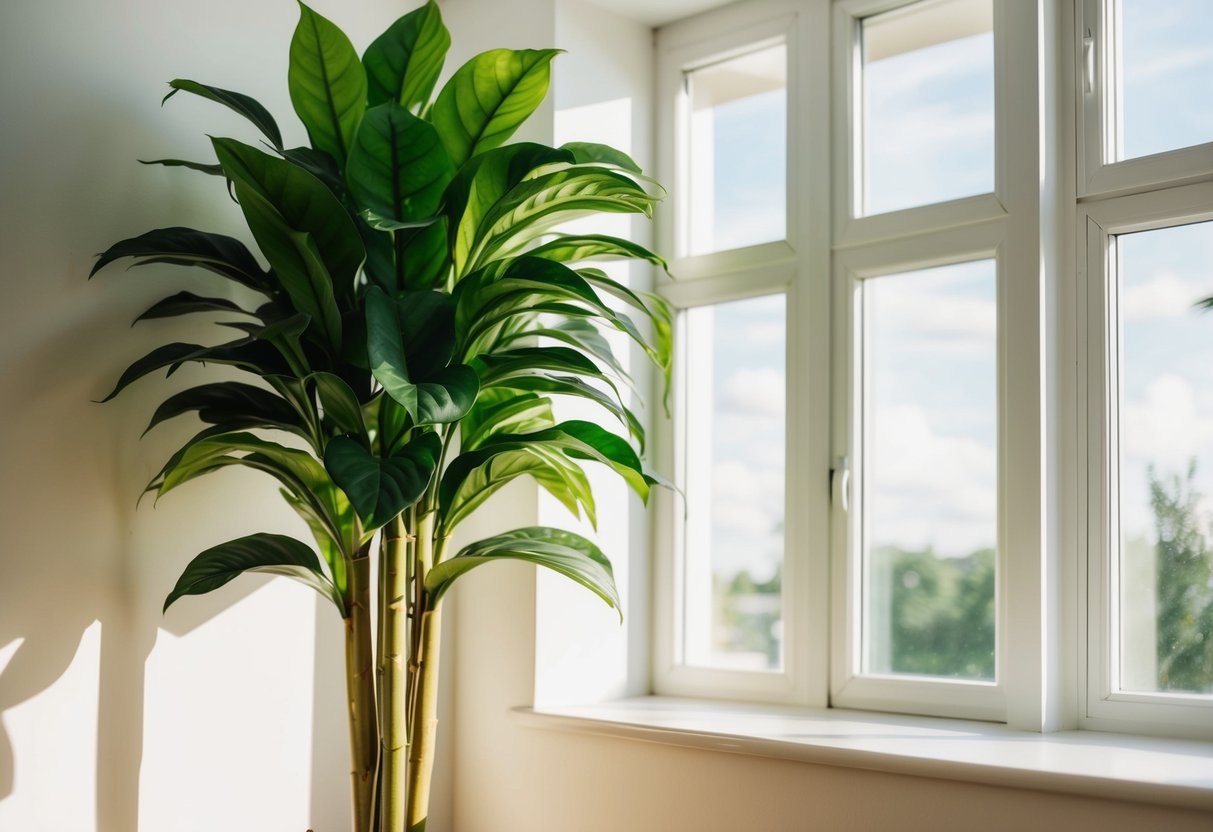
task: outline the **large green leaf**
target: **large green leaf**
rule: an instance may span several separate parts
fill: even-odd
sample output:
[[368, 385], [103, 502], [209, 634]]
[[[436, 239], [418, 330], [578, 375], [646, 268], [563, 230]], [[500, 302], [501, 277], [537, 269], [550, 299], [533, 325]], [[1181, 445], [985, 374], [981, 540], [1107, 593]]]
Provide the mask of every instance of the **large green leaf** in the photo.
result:
[[425, 5], [401, 17], [367, 48], [363, 58], [368, 84], [368, 102], [373, 106], [386, 102], [395, 102], [415, 112], [428, 101], [441, 71], [450, 42], [450, 34], [443, 23], [437, 3], [429, 0]]
[[298, 166], [227, 138], [212, 140], [224, 170], [233, 181], [244, 215], [263, 253], [269, 259], [296, 309], [310, 316], [327, 343], [337, 352], [341, 347], [341, 320], [335, 297], [335, 284], [352, 286], [365, 254], [356, 226], [336, 198], [319, 180]]
[[437, 212], [443, 192], [456, 171], [432, 125], [414, 115], [393, 100], [367, 110], [358, 129], [346, 168], [346, 178], [351, 191], [359, 206], [377, 216], [400, 222], [412, 222], [431, 217]]
[[249, 312], [234, 302], [225, 298], [205, 297], [186, 291], [182, 291], [159, 301], [140, 314], [131, 324], [146, 320], [158, 319], [202, 312], [229, 312], [253, 316], [255, 313]]
[[116, 243], [99, 256], [90, 273], [90, 278], [107, 265], [121, 258], [141, 258], [135, 265], [155, 263], [189, 266], [199, 266], [247, 287], [266, 293], [272, 292], [275, 287], [272, 277], [265, 273], [244, 244], [231, 237], [180, 227], [169, 227], [154, 230]]
[[459, 165], [474, 155], [502, 145], [534, 111], [546, 95], [550, 74], [550, 61], [560, 50], [520, 50], [496, 49], [477, 55], [454, 73], [437, 97], [431, 113], [431, 120], [437, 128], [452, 160]]
[[188, 92], [218, 103], [243, 116], [255, 125], [270, 141], [274, 147], [281, 150], [283, 146], [281, 134], [275, 121], [267, 109], [254, 99], [243, 94], [203, 84], [187, 79], [176, 79], [169, 82], [171, 90], [162, 100], [162, 104], [180, 91]]
[[618, 397], [606, 392], [578, 377], [547, 374], [534, 374], [513, 377], [506, 381], [502, 382], [500, 386], [511, 390], [546, 393], [581, 398], [599, 405], [617, 419], [628, 431], [642, 449], [645, 445], [645, 432], [643, 426], [635, 415]]
[[488, 437], [503, 433], [527, 433], [551, 427], [556, 424], [550, 399], [532, 393], [496, 388], [481, 391], [474, 406], [460, 423], [460, 446], [465, 450], [474, 450]]
[[441, 441], [436, 433], [427, 432], [413, 439], [388, 458], [376, 458], [359, 441], [346, 437], [338, 437], [329, 442], [325, 454], [325, 465], [333, 480], [346, 494], [363, 522], [364, 530], [368, 532], [381, 527], [412, 505], [423, 495], [436, 469], [441, 448]]
[[397, 255], [401, 264], [400, 269], [403, 285], [392, 287], [398, 289], [417, 290], [430, 289], [443, 286], [451, 263], [447, 243], [447, 217], [441, 217], [436, 223], [419, 229], [397, 232], [397, 237], [400, 241]]
[[495, 560], [521, 560], [544, 566], [568, 577], [591, 590], [622, 615], [620, 600], [609, 561], [597, 546], [587, 539], [570, 532], [544, 527], [529, 527], [488, 538], [467, 546], [454, 556], [436, 565], [426, 576], [426, 588], [434, 602], [440, 599], [459, 577], [477, 566]]
[[169, 375], [182, 364], [188, 362], [214, 363], [231, 365], [257, 374], [284, 373], [290, 369], [278, 351], [268, 343], [252, 337], [210, 347], [187, 343], [172, 343], [156, 348], [130, 365], [121, 376], [112, 391], [100, 401], [109, 401], [134, 381], [158, 369], [169, 368]]
[[469, 257], [469, 269], [474, 269], [494, 259], [519, 250], [555, 225], [586, 212], [613, 213], [638, 213], [650, 217], [658, 199], [626, 175], [600, 167], [574, 167], [543, 174], [518, 183], [482, 220], [477, 244]]
[[666, 270], [667, 266], [666, 261], [643, 246], [625, 239], [604, 235], [558, 235], [557, 237], [527, 252], [529, 256], [546, 258], [564, 263], [575, 262], [593, 259], [613, 259], [617, 258], [646, 260]]
[[319, 559], [310, 547], [303, 543], [287, 536], [265, 533], [258, 533], [223, 543], [202, 552], [190, 562], [165, 600], [164, 611], [182, 596], [205, 594], [224, 585], [244, 572], [261, 572], [291, 577], [311, 587], [334, 603], [344, 615], [344, 605], [337, 590], [323, 573]]
[[596, 523], [595, 506], [587, 477], [579, 465], [556, 451], [537, 443], [527, 447], [501, 448], [495, 453], [485, 455], [482, 461], [470, 470], [444, 506], [442, 515], [444, 527], [447, 531], [453, 530], [475, 510], [501, 488], [521, 476], [530, 476], [559, 501], [577, 518], [583, 509], [591, 523]]
[[[395, 300], [373, 285], [366, 290], [368, 345], [372, 373], [390, 396], [403, 407], [416, 424], [450, 423], [461, 418], [474, 402], [479, 382], [474, 371], [465, 365], [446, 365], [442, 362], [425, 361], [430, 372], [412, 379], [410, 367], [425, 359], [424, 350], [436, 348], [437, 337], [420, 338], [416, 334], [424, 330], [424, 324], [441, 312], [442, 304], [432, 305], [435, 316], [419, 317], [413, 314], [420, 304], [419, 297], [436, 293], [414, 293]], [[417, 358], [409, 358], [410, 345]]]
[[462, 275], [469, 256], [476, 246], [481, 222], [490, 211], [512, 188], [537, 169], [555, 164], [572, 163], [573, 157], [570, 152], [532, 143], [516, 143], [493, 149], [479, 155], [465, 164], [447, 188], [445, 210], [450, 219], [451, 247], [457, 275]]
[[639, 458], [627, 441], [595, 424], [577, 420], [570, 420], [547, 429], [524, 434], [505, 434], [489, 437], [475, 450], [462, 453], [452, 461], [443, 474], [439, 489], [440, 504], [445, 518], [455, 509], [464, 483], [479, 468], [498, 454], [527, 450], [532, 447], [542, 445], [576, 459], [594, 460], [608, 466], [623, 478], [638, 495], [647, 500], [649, 484]]
[[585, 142], [567, 142], [560, 147], [572, 153], [577, 164], [603, 164], [612, 165], [636, 174], [642, 173], [641, 167], [626, 153], [604, 144]]
[[361, 406], [355, 393], [345, 381], [336, 375], [325, 372], [317, 372], [306, 378], [314, 385], [323, 410], [324, 418], [344, 434], [365, 435], [367, 431], [363, 418]]
[[198, 417], [205, 423], [224, 426], [228, 430], [243, 430], [251, 428], [266, 428], [286, 430], [306, 436], [306, 425], [292, 406], [282, 398], [270, 391], [241, 382], [230, 381], [204, 384], [181, 391], [169, 397], [157, 408], [144, 433], [164, 421], [189, 412], [197, 412]]
[[300, 19], [291, 41], [289, 53], [288, 88], [295, 111], [307, 129], [313, 145], [344, 164], [366, 106], [367, 86], [366, 74], [355, 50], [348, 38], [337, 26], [300, 2]]

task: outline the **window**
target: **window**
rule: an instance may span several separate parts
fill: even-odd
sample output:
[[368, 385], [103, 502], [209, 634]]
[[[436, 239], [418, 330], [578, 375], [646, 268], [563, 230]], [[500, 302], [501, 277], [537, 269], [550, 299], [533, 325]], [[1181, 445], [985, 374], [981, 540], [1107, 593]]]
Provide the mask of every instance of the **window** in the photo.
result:
[[[1210, 83], [1213, 31], [1189, 1], [1067, 0], [1038, 4], [993, 0], [759, 0], [710, 12], [658, 32], [659, 93], [674, 105], [658, 128], [660, 171], [675, 193], [660, 226], [676, 279], [662, 290], [676, 307], [680, 355], [675, 418], [658, 440], [687, 500], [667, 499], [655, 537], [658, 567], [654, 680], [656, 691], [995, 720], [1036, 732], [1075, 727], [1213, 736], [1213, 316], [1197, 307], [1213, 288], [1213, 125], [1205, 108], [1189, 106]], [[1053, 60], [1065, 43], [1072, 61]], [[1073, 105], [1074, 123], [1057, 117]]]

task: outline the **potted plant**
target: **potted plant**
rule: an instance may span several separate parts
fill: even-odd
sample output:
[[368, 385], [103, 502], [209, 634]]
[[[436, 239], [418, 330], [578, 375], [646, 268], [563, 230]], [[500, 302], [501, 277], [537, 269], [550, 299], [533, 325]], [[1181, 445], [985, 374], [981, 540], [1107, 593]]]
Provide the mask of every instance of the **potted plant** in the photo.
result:
[[[168, 98], [181, 91], [215, 101], [245, 116], [264, 136], [264, 149], [226, 137], [212, 139], [216, 161], [157, 160], [225, 180], [268, 267], [237, 239], [185, 227], [160, 228], [117, 243], [100, 256], [92, 273], [119, 259], [203, 268], [235, 284], [224, 298], [181, 291], [151, 306], [138, 320], [217, 312], [239, 336], [214, 346], [172, 342], [152, 350], [124, 371], [106, 401], [146, 374], [195, 362], [229, 365], [247, 379], [211, 381], [173, 394], [156, 409], [149, 426], [192, 413], [206, 425], [170, 458], [147, 488], [158, 495], [231, 464], [269, 473], [314, 536], [314, 546], [283, 534], [263, 532], [213, 546], [191, 560], [164, 603], [213, 590], [249, 570], [298, 579], [331, 600], [344, 620], [355, 832], [424, 830], [435, 739], [441, 611], [447, 591], [467, 571], [497, 559], [535, 562], [577, 581], [618, 609], [610, 562], [590, 539], [555, 528], [525, 527], [453, 549], [451, 539], [464, 520], [499, 488], [528, 475], [574, 513], [596, 522], [594, 499], [582, 464], [591, 460], [613, 468], [642, 499], [656, 481], [639, 460], [645, 433], [629, 405], [628, 379], [604, 332], [624, 332], [670, 377], [670, 314], [661, 299], [633, 291], [582, 262], [594, 258], [639, 258], [663, 266], [662, 259], [633, 242], [606, 236], [559, 234], [552, 229], [575, 213], [622, 212], [650, 216], [660, 191], [623, 152], [587, 142], [554, 147], [507, 141], [545, 96], [555, 50], [493, 50], [472, 58], [433, 96], [451, 38], [433, 1], [397, 20], [359, 56], [339, 28], [304, 5], [291, 43], [288, 79], [291, 101], [310, 138], [310, 146], [287, 148], [272, 115], [251, 97], [188, 80], [173, 80]], [[554, 417], [552, 396], [580, 397], [604, 409], [619, 429]], [[275, 432], [294, 435], [289, 445], [271, 438]]]

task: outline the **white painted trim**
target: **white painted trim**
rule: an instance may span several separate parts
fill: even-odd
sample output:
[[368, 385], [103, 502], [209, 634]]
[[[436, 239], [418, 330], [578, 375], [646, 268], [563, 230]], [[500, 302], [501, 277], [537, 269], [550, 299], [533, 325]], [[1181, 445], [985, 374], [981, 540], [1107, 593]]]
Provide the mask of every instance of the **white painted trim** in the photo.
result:
[[1109, 799], [1213, 811], [1213, 746], [1204, 742], [1133, 737], [1084, 731], [1070, 731], [1041, 735], [983, 722], [876, 714], [836, 709], [805, 709], [648, 697], [578, 707], [513, 710], [513, 716], [520, 724], [532, 727], [809, 763]]

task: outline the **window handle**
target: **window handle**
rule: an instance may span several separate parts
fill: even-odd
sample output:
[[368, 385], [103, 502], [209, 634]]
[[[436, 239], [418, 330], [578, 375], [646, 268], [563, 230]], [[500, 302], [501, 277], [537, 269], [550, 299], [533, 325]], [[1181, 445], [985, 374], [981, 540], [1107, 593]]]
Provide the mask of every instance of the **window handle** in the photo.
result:
[[832, 469], [832, 483], [835, 503], [841, 507], [844, 512], [849, 512], [850, 471], [849, 458], [844, 455], [839, 457], [836, 467]]
[[1090, 29], [1088, 29], [1083, 39], [1083, 66], [1085, 93], [1093, 93], [1094, 87], [1095, 61], [1095, 48], [1094, 39]]

